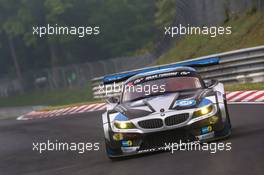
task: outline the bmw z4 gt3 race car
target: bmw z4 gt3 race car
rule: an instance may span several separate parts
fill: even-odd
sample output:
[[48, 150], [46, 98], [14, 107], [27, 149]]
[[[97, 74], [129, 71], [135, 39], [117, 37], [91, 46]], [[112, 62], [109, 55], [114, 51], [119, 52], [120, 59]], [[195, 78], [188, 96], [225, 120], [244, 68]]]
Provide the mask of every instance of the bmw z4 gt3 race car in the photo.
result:
[[142, 153], [145, 150], [155, 150], [155, 148], [164, 147], [164, 143], [190, 142], [194, 141], [207, 142], [228, 137], [231, 133], [231, 125], [228, 112], [223, 84], [216, 81], [209, 81], [205, 83], [193, 68], [187, 67], [179, 67], [167, 69], [159, 70], [138, 74], [131, 77], [125, 81], [122, 92], [121, 97], [113, 97], [108, 100], [107, 111], [102, 115], [106, 147], [106, 151], [109, 158], [113, 158]]

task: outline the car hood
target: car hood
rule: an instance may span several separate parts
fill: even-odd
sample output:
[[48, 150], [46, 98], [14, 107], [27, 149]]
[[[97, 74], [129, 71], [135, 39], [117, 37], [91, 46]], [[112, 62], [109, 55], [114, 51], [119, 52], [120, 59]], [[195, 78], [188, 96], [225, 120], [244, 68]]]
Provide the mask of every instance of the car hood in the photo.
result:
[[128, 118], [128, 119], [132, 119], [142, 117], [156, 113], [165, 113], [170, 110], [181, 110], [185, 109], [196, 108], [197, 106], [203, 98], [204, 94], [206, 90], [202, 89], [200, 90], [183, 92], [171, 93], [155, 96], [136, 101], [122, 103], [115, 107], [115, 111], [116, 111], [122, 114]]

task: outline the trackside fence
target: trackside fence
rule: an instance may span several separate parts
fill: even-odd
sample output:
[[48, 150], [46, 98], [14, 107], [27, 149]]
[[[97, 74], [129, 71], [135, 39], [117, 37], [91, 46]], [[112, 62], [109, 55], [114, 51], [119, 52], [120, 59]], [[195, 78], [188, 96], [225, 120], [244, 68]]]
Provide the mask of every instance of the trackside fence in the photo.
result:
[[[254, 83], [257, 82], [264, 82], [264, 45], [258, 47], [242, 49], [228, 52], [220, 53], [212, 55], [201, 57], [186, 61], [178, 62], [170, 64], [150, 67], [112, 74], [113, 76], [123, 74], [128, 74], [135, 71], [142, 71], [154, 68], [160, 68], [167, 67], [171, 65], [181, 65], [188, 62], [188, 63], [206, 60], [210, 58], [218, 58], [219, 60], [217, 64], [210, 64], [203, 66], [195, 67], [196, 69], [205, 80], [216, 79], [225, 84], [238, 84], [250, 82]], [[103, 88], [102, 87], [104, 76], [92, 79], [93, 89], [93, 94], [95, 99], [106, 98], [112, 96], [120, 95], [120, 91], [116, 92], [117, 86], [121, 86], [123, 82], [109, 84]]]

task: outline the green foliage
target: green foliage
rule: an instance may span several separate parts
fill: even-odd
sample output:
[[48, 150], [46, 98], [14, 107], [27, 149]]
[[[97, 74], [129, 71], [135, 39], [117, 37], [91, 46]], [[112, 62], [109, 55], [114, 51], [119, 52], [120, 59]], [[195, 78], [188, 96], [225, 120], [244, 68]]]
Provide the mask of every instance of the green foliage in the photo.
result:
[[15, 106], [21, 106], [42, 105], [50, 105], [54, 106], [61, 105], [65, 105], [84, 102], [93, 101], [91, 86], [88, 86], [84, 88], [67, 89], [63, 89], [44, 92], [42, 91], [38, 91], [27, 93], [26, 94], [12, 97], [4, 98], [0, 98], [0, 107]]
[[[139, 50], [147, 52], [150, 45], [154, 45], [153, 42], [156, 37], [155, 28], [155, 1], [151, 0], [135, 0], [131, 1], [127, 0], [81, 0], [77, 1], [71, 0], [23, 0], [19, 1], [15, 0], [0, 0], [0, 33], [1, 43], [7, 43], [7, 36], [13, 38], [15, 49], [22, 71], [32, 69], [39, 69], [54, 66], [60, 66], [85, 62], [114, 57], [118, 57], [128, 55], [132, 55]], [[48, 26], [46, 24], [62, 26], [93, 26], [100, 26], [100, 35], [96, 36], [87, 36], [83, 38], [78, 38], [77, 36], [57, 35], [51, 35], [40, 38], [32, 34], [33, 31], [32, 26]], [[8, 60], [10, 56], [10, 52], [7, 47], [0, 47], [0, 58], [6, 60], [0, 61], [7, 64], [0, 64], [0, 73], [4, 72], [8, 73], [13, 71], [12, 65]]]
[[64, 14], [67, 9], [72, 7], [72, 0], [45, 0], [44, 5], [47, 10], [47, 13], [46, 18], [48, 22], [52, 22], [56, 23], [58, 19], [57, 17]]
[[157, 10], [155, 14], [155, 22], [156, 26], [160, 29], [162, 29], [165, 27], [163, 26], [168, 26], [172, 24], [174, 22], [176, 15], [176, 0], [156, 0], [156, 6]]
[[226, 85], [225, 88], [226, 91], [241, 91], [256, 90], [264, 90], [264, 83], [246, 83], [244, 84], [238, 84]]
[[96, 15], [90, 18], [93, 23], [97, 24], [101, 24], [101, 34], [97, 41], [101, 47], [105, 50], [110, 51], [111, 56], [120, 56], [120, 53], [127, 54], [140, 48], [153, 39], [153, 31], [154, 23], [153, 25], [154, 16], [153, 11], [154, 7], [150, 0], [140, 1], [142, 0], [135, 0], [131, 1], [123, 0], [110, 0], [106, 1], [101, 1], [100, 5], [96, 11]]
[[159, 58], [158, 64], [166, 64], [170, 63], [184, 60], [221, 52], [229, 51], [243, 48], [252, 47], [260, 45], [263, 45], [264, 41], [264, 20], [263, 22], [264, 13], [256, 13], [238, 18], [230, 19], [224, 26], [232, 26], [232, 34], [230, 35], [221, 36], [213, 38], [204, 36], [194, 35], [186, 36], [176, 43], [165, 53]]
[[1, 30], [2, 31], [11, 36], [14, 37], [18, 35], [22, 35], [26, 32], [26, 28], [28, 24], [32, 21], [32, 17], [30, 14], [30, 13], [24, 3], [25, 1], [20, 2], [18, 6], [11, 3], [7, 3], [5, 0], [1, 0], [3, 1], [0, 1], [0, 5], [2, 5], [2, 10], [7, 11], [15, 10], [15, 13], [11, 14], [5, 14], [5, 16], [1, 16], [0, 24]]

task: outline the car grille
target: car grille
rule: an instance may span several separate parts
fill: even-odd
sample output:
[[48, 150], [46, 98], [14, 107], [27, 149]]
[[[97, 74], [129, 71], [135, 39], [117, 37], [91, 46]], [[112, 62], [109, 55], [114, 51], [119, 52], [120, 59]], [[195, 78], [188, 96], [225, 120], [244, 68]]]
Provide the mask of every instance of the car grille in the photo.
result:
[[141, 128], [147, 129], [160, 128], [164, 125], [163, 124], [162, 119], [151, 119], [149, 120], [139, 121], [138, 124]]
[[164, 144], [179, 143], [180, 139], [182, 142], [182, 143], [186, 143], [186, 142], [195, 140], [195, 137], [183, 129], [175, 129], [177, 130], [173, 130], [158, 132], [148, 134], [144, 137], [142, 143], [140, 147], [140, 151], [141, 150], [164, 147], [166, 145]]
[[185, 114], [180, 114], [172, 116], [167, 117], [165, 120], [165, 124], [168, 126], [170, 126], [177, 125], [186, 121], [187, 121], [188, 117], [189, 119], [189, 114], [187, 113], [183, 113]]

